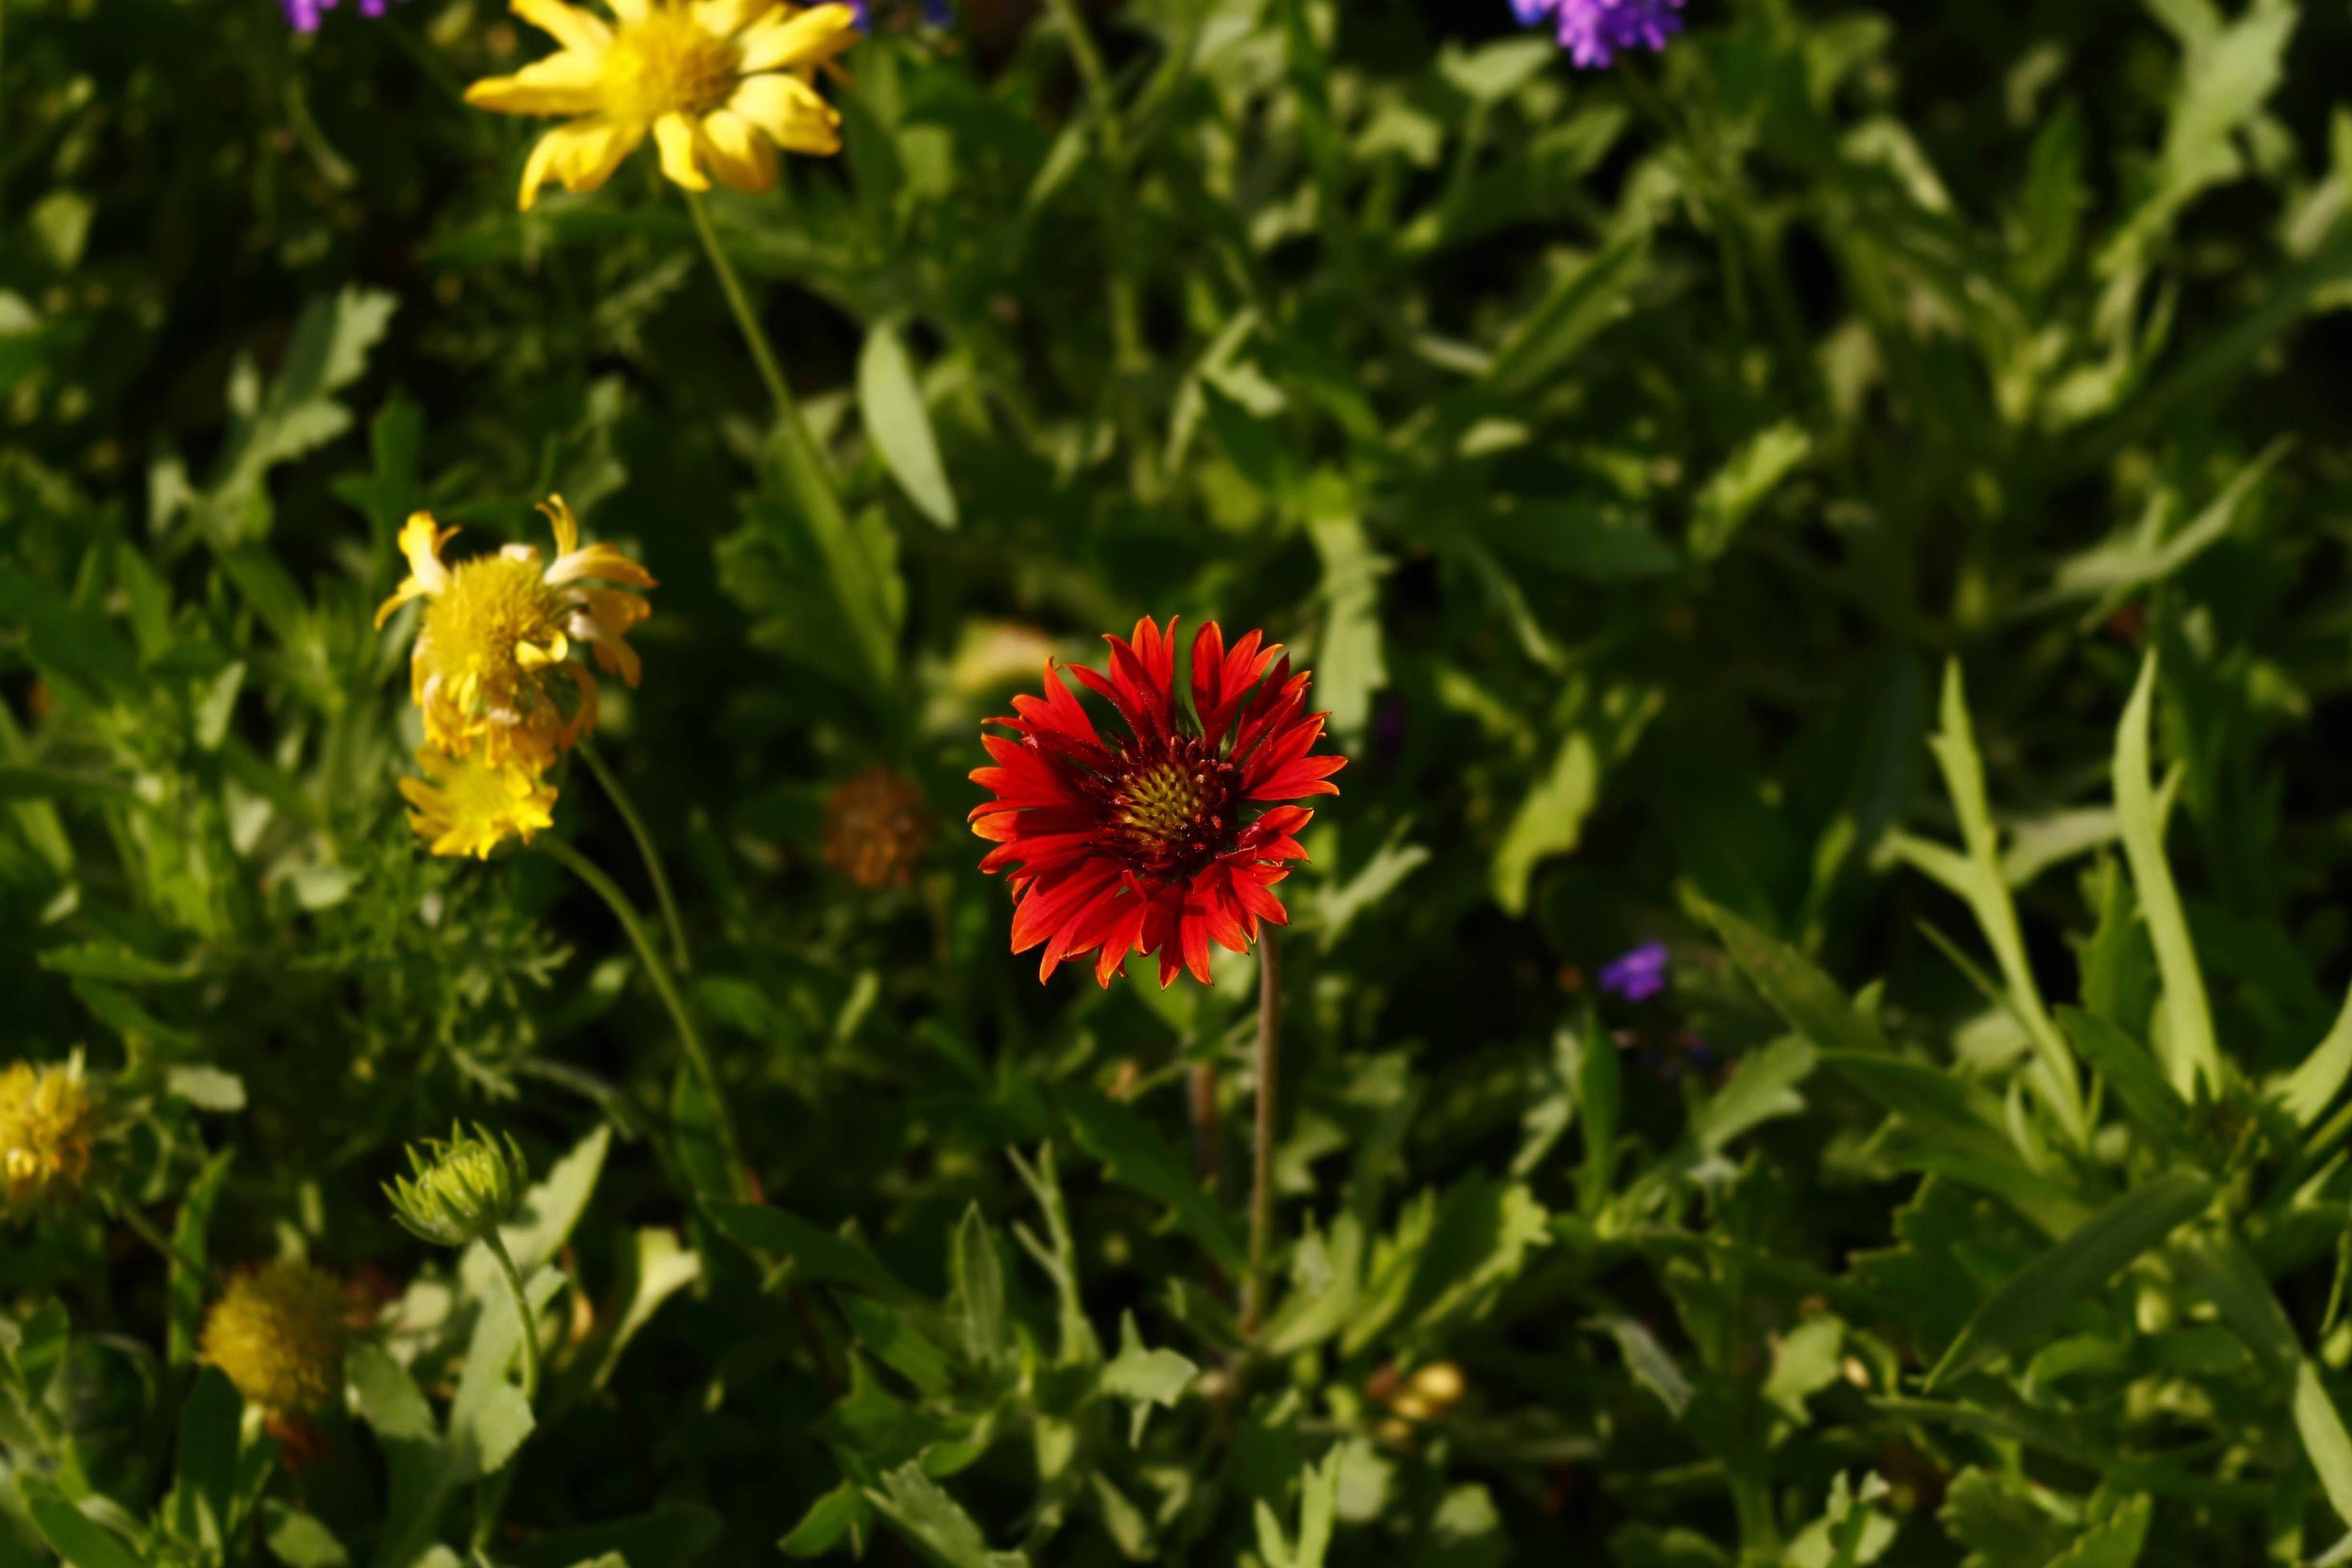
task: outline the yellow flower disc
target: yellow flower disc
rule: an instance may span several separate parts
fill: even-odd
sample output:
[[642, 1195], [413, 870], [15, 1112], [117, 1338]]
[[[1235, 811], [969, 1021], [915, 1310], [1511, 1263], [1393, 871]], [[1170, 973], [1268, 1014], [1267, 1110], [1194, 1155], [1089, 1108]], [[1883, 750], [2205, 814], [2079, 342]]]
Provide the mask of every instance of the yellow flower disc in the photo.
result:
[[429, 513], [412, 515], [399, 537], [411, 573], [378, 610], [378, 626], [410, 599], [426, 600], [425, 615], [412, 654], [412, 689], [431, 747], [451, 758], [480, 757], [494, 767], [521, 767], [533, 776], [593, 729], [597, 708], [596, 679], [572, 654], [587, 648], [599, 668], [635, 686], [641, 665], [625, 637], [650, 611], [639, 591], [657, 585], [645, 568], [608, 543], [580, 544], [578, 521], [559, 496], [541, 508], [552, 525], [558, 556], [544, 565], [536, 548], [519, 544], [451, 565], [441, 552], [457, 531], [440, 529]]
[[201, 1336], [202, 1359], [220, 1368], [248, 1402], [281, 1415], [316, 1415], [328, 1410], [341, 1399], [344, 1354], [351, 1338], [348, 1301], [336, 1277], [303, 1263], [276, 1262], [237, 1275], [208, 1312]]
[[99, 1110], [78, 1069], [70, 1067], [37, 1067], [19, 1060], [0, 1075], [0, 1189], [8, 1218], [20, 1218], [78, 1195], [89, 1172], [100, 1122]]

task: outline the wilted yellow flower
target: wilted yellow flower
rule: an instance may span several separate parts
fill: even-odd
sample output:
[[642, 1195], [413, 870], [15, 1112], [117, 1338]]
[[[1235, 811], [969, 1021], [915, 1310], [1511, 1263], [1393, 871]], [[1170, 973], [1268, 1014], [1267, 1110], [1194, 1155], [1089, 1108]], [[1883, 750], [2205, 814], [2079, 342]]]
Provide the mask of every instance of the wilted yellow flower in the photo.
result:
[[237, 1274], [208, 1312], [201, 1336], [202, 1359], [220, 1368], [248, 1402], [282, 1415], [315, 1415], [328, 1410], [341, 1397], [344, 1355], [351, 1338], [351, 1304], [336, 1277], [303, 1263], [279, 1261]]
[[527, 210], [551, 177], [575, 193], [596, 189], [650, 132], [666, 176], [697, 192], [710, 187], [703, 168], [733, 189], [761, 192], [774, 185], [778, 166], [775, 150], [827, 155], [839, 151], [838, 115], [815, 91], [814, 75], [855, 42], [856, 15], [846, 4], [803, 5], [782, 0], [606, 0], [614, 24], [562, 0], [512, 0], [511, 11], [557, 39], [560, 51], [513, 74], [476, 82], [465, 94], [469, 104], [501, 112], [568, 118], [537, 142], [523, 172], [519, 205]]
[[415, 808], [408, 818], [411, 827], [438, 856], [486, 858], [509, 837], [528, 843], [534, 831], [550, 826], [558, 791], [541, 782], [537, 764], [520, 762], [495, 765], [483, 757], [453, 758], [427, 748], [417, 752], [417, 761], [428, 777], [400, 779], [400, 791]]
[[412, 656], [412, 691], [432, 746], [451, 757], [481, 756], [495, 767], [523, 762], [537, 769], [593, 729], [598, 689], [590, 671], [568, 657], [575, 641], [592, 645], [598, 667], [635, 687], [641, 665], [625, 635], [651, 611], [637, 594], [590, 584], [592, 580], [643, 590], [657, 585], [645, 568], [605, 542], [580, 546], [578, 521], [559, 495], [541, 508], [552, 526], [558, 557], [543, 568], [536, 547], [518, 544], [450, 566], [440, 551], [457, 530], [438, 528], [429, 512], [413, 514], [399, 536], [411, 573], [376, 613], [378, 627], [403, 604], [422, 596], [428, 604]]
[[63, 1066], [38, 1067], [18, 1060], [0, 1075], [0, 1194], [7, 1218], [23, 1218], [51, 1204], [64, 1202], [78, 1194], [89, 1172], [100, 1120], [99, 1108], [83, 1079], [78, 1059]]
[[920, 786], [886, 766], [876, 765], [846, 780], [829, 796], [824, 812], [825, 859], [858, 888], [871, 891], [911, 884], [922, 856], [935, 837], [936, 826]]

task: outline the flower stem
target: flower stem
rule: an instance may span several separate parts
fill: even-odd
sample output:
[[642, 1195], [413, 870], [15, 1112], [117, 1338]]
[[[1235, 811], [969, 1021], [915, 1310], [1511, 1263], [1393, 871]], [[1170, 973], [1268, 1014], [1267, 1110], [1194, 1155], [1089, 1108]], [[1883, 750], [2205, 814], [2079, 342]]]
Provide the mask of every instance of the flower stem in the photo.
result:
[[184, 1253], [131, 1200], [115, 1194], [115, 1201], [110, 1205], [116, 1215], [174, 1267], [186, 1270], [200, 1280], [208, 1278], [210, 1271], [205, 1264]]
[[591, 742], [583, 738], [576, 748], [629, 828], [648, 873], [670, 941], [674, 965], [678, 974], [689, 973], [692, 966], [689, 948], [664, 865], [639, 813], [619, 780]]
[[778, 427], [773, 450], [784, 485], [802, 511], [832, 578], [840, 605], [877, 693], [886, 692], [892, 679], [894, 655], [889, 629], [880, 617], [878, 594], [870, 590], [871, 569], [856, 544], [835, 487], [830, 462], [807, 424], [734, 267], [722, 246], [703, 194], [689, 190], [685, 194], [700, 241], [760, 374], [776, 407]]
[[482, 1237], [486, 1247], [499, 1267], [518, 1314], [524, 1376], [523, 1390], [527, 1402], [535, 1403], [540, 1379], [540, 1352], [533, 1313], [530, 1306], [522, 1279], [497, 1227], [490, 1226]]
[[1260, 987], [1255, 1058], [1255, 1131], [1248, 1268], [1244, 1288], [1240, 1326], [1244, 1338], [1255, 1338], [1262, 1318], [1265, 1293], [1265, 1277], [1273, 1219], [1273, 1162], [1277, 1100], [1281, 965], [1276, 933], [1270, 926], [1262, 931], [1258, 946]]
[[560, 838], [543, 836], [536, 846], [572, 872], [607, 904], [624, 927], [672, 1017], [689, 1062], [709, 1098], [723, 1156], [740, 1196], [752, 1190], [749, 1170], [743, 1157], [729, 1103], [722, 1091], [716, 1069], [677, 983], [657, 952], [643, 921], [624, 892], [598, 867]]

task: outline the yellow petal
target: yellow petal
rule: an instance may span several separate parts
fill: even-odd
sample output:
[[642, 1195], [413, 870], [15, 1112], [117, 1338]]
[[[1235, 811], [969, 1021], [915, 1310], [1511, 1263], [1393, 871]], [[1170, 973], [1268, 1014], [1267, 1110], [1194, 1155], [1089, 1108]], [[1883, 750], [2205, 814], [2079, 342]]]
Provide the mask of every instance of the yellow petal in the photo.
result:
[[625, 26], [643, 21], [647, 13], [647, 0], [606, 0], [608, 6], [617, 19]]
[[696, 164], [694, 127], [690, 120], [679, 111], [666, 113], [655, 121], [653, 131], [664, 174], [674, 183], [688, 190], [701, 191], [709, 189], [709, 182]]
[[541, 188], [551, 177], [559, 180], [570, 192], [587, 192], [600, 187], [643, 136], [643, 128], [621, 121], [590, 119], [560, 125], [548, 132], [533, 149], [523, 174], [520, 206], [528, 211]]
[[541, 115], [578, 115], [593, 113], [601, 105], [601, 62], [599, 57], [567, 49], [530, 65], [511, 75], [478, 81], [466, 89], [465, 99], [468, 105], [499, 112]]
[[828, 155], [840, 151], [839, 115], [808, 85], [791, 76], [773, 73], [745, 78], [726, 106], [789, 152]]
[[555, 494], [536, 509], [550, 521], [554, 537], [558, 562], [572, 553], [578, 547], [579, 524], [576, 516], [560, 494]]
[[807, 67], [824, 63], [844, 52], [856, 41], [856, 15], [846, 5], [827, 4], [791, 16], [771, 11], [740, 36], [738, 68], [746, 74], [791, 67]]
[[564, 47], [599, 57], [610, 46], [613, 37], [611, 26], [599, 18], [562, 0], [509, 0], [513, 14], [551, 35]]
[[705, 117], [699, 127], [698, 149], [719, 181], [738, 191], [761, 192], [773, 187], [779, 169], [773, 147], [741, 117], [723, 108]]
[[746, 26], [776, 8], [781, 0], [695, 0], [690, 11], [696, 24], [707, 32], [722, 38], [731, 37]]

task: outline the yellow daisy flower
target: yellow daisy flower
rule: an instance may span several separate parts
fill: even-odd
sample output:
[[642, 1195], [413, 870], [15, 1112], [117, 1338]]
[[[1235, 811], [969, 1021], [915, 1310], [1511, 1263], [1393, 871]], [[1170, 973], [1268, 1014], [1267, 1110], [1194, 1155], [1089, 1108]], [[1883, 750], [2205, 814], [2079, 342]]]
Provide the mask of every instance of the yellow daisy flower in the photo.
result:
[[665, 175], [689, 191], [709, 189], [709, 174], [734, 189], [762, 192], [774, 184], [779, 168], [774, 150], [828, 155], [839, 151], [838, 115], [814, 89], [814, 73], [849, 47], [856, 38], [855, 12], [844, 4], [798, 5], [786, 0], [606, 0], [614, 23], [561, 0], [510, 0], [513, 13], [555, 37], [562, 49], [512, 75], [477, 82], [466, 93], [468, 103], [495, 111], [569, 119], [539, 140], [525, 165], [518, 205], [527, 211], [551, 177], [573, 193], [595, 190], [650, 132]]
[[542, 783], [535, 767], [523, 764], [492, 764], [481, 757], [454, 758], [427, 748], [417, 752], [417, 760], [428, 777], [399, 780], [401, 792], [415, 809], [408, 818], [413, 830], [428, 843], [433, 855], [453, 857], [470, 855], [484, 859], [510, 836], [528, 843], [534, 832], [551, 826], [557, 790]]
[[77, 1061], [62, 1066], [37, 1067], [19, 1060], [0, 1074], [0, 1214], [20, 1219], [77, 1195], [89, 1173], [100, 1119], [98, 1104], [87, 1087]]
[[340, 1403], [343, 1384], [343, 1361], [350, 1340], [352, 1307], [335, 1276], [305, 1264], [280, 1261], [236, 1274], [207, 1314], [199, 1341], [202, 1359], [220, 1368], [247, 1402], [283, 1415], [317, 1415]]
[[575, 640], [592, 646], [598, 667], [635, 687], [641, 673], [638, 657], [625, 642], [625, 633], [651, 612], [637, 594], [592, 585], [591, 579], [643, 590], [657, 585], [646, 570], [609, 544], [579, 545], [579, 522], [559, 495], [540, 509], [552, 524], [558, 557], [544, 568], [535, 547], [518, 544], [450, 566], [440, 551], [457, 530], [438, 528], [429, 512], [412, 515], [399, 538], [412, 571], [376, 613], [379, 628], [402, 604], [422, 596], [428, 604], [412, 657], [412, 690], [432, 747], [454, 758], [479, 754], [494, 768], [524, 763], [535, 773], [594, 727], [597, 689], [593, 675], [568, 657]]

